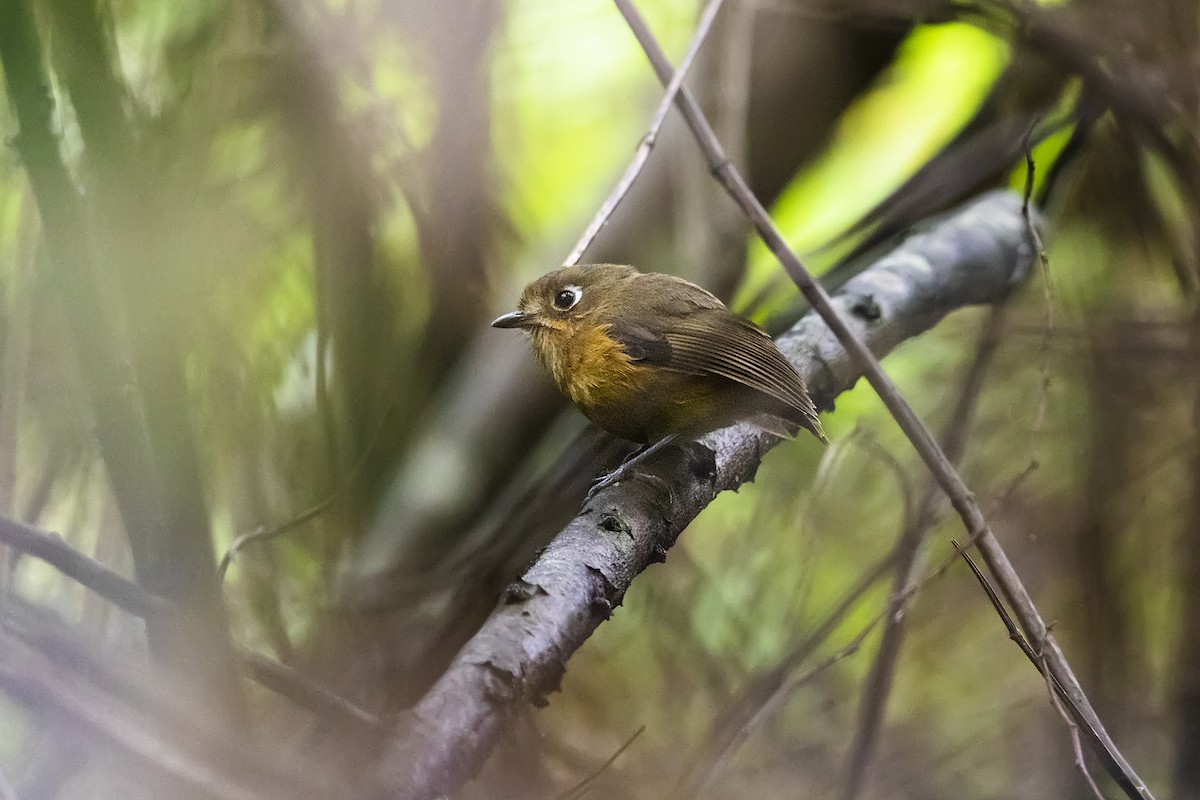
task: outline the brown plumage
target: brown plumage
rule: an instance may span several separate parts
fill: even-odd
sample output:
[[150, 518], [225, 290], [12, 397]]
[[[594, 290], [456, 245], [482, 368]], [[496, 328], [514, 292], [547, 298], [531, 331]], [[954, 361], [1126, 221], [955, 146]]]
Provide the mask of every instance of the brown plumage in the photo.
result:
[[617, 436], [646, 445], [677, 437], [693, 437], [744, 420], [784, 437], [804, 427], [825, 441], [814, 407], [801, 378], [767, 335], [752, 323], [731, 313], [715, 296], [693, 283], [661, 273], [642, 273], [626, 265], [588, 265], [558, 269], [529, 284], [522, 294], [517, 311], [499, 318], [492, 325], [504, 328], [520, 327], [529, 332], [534, 353], [566, 395], [594, 423]]

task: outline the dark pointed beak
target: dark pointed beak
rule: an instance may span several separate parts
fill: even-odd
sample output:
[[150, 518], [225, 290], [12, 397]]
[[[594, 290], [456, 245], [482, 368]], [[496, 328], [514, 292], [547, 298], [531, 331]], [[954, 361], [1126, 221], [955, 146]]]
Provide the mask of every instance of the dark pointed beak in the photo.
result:
[[519, 311], [515, 311], [504, 315], [498, 318], [491, 323], [492, 327], [499, 328], [528, 328], [533, 324], [530, 315]]

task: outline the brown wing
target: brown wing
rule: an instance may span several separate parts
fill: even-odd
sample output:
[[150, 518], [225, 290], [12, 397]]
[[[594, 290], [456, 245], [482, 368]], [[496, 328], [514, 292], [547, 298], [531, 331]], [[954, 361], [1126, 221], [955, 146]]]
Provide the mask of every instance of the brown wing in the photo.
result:
[[667, 369], [697, 375], [716, 375], [739, 383], [773, 398], [795, 411], [792, 420], [811, 430], [823, 439], [815, 408], [798, 373], [777, 348], [771, 338], [752, 323], [729, 312], [719, 299], [699, 286], [675, 277], [656, 273], [639, 274], [629, 282], [622, 309], [612, 316], [610, 332], [636, 360], [657, 364]]
[[766, 334], [748, 321], [722, 310], [700, 312], [678, 320], [665, 337], [672, 354], [664, 367], [697, 374], [715, 374], [742, 384], [768, 395], [793, 408], [807, 417], [815, 418], [815, 410], [799, 375]]

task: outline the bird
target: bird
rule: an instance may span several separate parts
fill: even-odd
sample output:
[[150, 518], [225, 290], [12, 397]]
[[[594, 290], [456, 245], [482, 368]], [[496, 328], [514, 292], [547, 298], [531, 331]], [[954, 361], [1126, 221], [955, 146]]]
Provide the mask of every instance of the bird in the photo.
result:
[[696, 284], [675, 276], [614, 264], [571, 265], [547, 273], [524, 287], [516, 310], [493, 320], [492, 327], [527, 331], [533, 353], [559, 388], [592, 423], [618, 437], [643, 446], [627, 460], [593, 485], [587, 497], [622, 480], [639, 463], [672, 441], [695, 438], [735, 423], [748, 422], [780, 437], [791, 438], [802, 428], [827, 443], [812, 400], [799, 373], [765, 332], [748, 320], [731, 312], [716, 296]]

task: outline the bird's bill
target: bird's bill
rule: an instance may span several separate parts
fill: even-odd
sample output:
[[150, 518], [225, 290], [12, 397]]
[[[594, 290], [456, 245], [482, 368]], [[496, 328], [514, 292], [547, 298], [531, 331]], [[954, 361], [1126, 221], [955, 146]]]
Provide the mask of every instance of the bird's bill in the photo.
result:
[[515, 311], [501, 316], [491, 323], [492, 327], [499, 328], [527, 328], [533, 325], [531, 315], [519, 311]]

